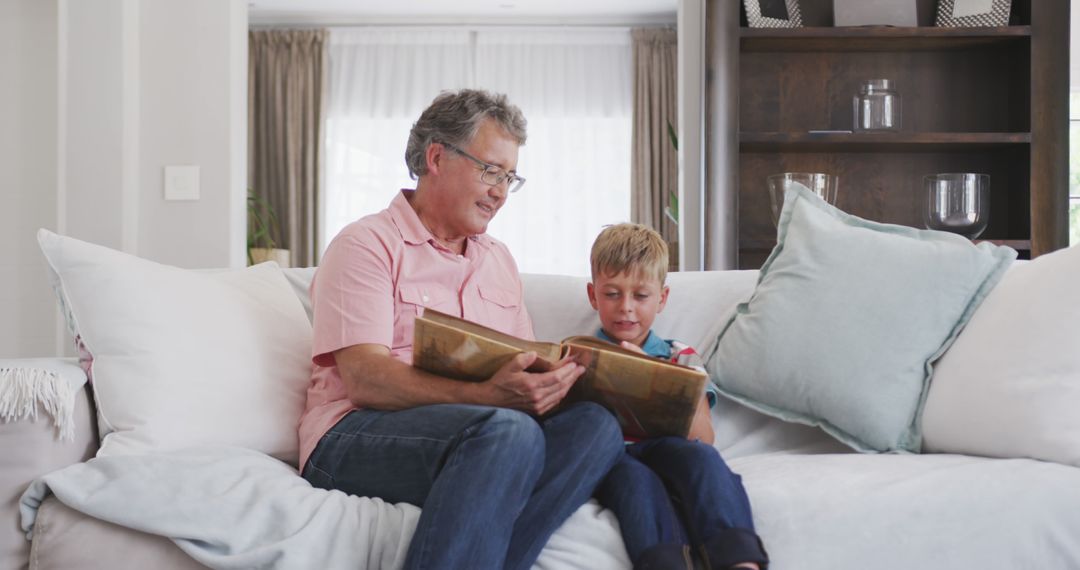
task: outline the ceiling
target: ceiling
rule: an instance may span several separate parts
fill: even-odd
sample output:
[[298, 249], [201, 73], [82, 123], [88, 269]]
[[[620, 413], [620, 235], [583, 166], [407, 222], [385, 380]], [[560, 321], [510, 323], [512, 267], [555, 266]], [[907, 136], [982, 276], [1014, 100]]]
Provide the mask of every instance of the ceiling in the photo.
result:
[[390, 2], [383, 0], [248, 0], [251, 25], [289, 24], [293, 25], [374, 24], [521, 24], [598, 25], [675, 24], [678, 0], [397, 0]]

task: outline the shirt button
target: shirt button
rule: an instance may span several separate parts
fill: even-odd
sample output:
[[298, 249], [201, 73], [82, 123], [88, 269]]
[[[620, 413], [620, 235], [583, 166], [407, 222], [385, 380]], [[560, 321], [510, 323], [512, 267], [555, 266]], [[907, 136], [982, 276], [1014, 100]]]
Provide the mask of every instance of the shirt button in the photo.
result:
[[422, 297], [422, 301], [426, 303], [427, 301], [428, 303], [429, 298], [427, 295], [423, 295]]

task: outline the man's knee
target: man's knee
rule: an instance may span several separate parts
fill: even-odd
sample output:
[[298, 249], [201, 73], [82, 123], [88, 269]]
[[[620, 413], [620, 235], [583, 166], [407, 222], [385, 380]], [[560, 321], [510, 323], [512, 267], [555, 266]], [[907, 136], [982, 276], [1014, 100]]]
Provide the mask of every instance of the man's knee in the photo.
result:
[[477, 434], [491, 437], [498, 441], [500, 446], [516, 450], [538, 450], [542, 453], [544, 446], [544, 435], [541, 426], [530, 416], [520, 411], [504, 408], [494, 408], [492, 412], [478, 427]]
[[620, 446], [622, 441], [621, 430], [614, 415], [602, 406], [593, 402], [578, 402], [568, 407], [563, 413], [573, 418], [575, 422], [583, 433], [594, 433], [603, 440], [612, 440], [617, 439]]

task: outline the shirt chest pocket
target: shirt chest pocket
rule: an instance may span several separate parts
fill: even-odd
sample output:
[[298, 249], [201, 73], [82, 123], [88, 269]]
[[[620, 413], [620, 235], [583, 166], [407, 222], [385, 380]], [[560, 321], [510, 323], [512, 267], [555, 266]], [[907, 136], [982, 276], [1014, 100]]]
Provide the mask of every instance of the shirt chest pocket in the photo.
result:
[[455, 294], [450, 291], [431, 286], [421, 285], [399, 286], [395, 302], [395, 316], [393, 348], [407, 347], [412, 345], [415, 319], [423, 313], [426, 307], [456, 316], [460, 314], [460, 307]]
[[400, 313], [415, 316], [421, 315], [425, 307], [452, 314], [458, 314], [460, 310], [455, 295], [451, 292], [436, 288], [420, 286], [402, 286], [398, 293]]
[[510, 330], [516, 320], [521, 300], [517, 291], [489, 286], [479, 286], [478, 291], [483, 305], [491, 320], [491, 325], [506, 330]]

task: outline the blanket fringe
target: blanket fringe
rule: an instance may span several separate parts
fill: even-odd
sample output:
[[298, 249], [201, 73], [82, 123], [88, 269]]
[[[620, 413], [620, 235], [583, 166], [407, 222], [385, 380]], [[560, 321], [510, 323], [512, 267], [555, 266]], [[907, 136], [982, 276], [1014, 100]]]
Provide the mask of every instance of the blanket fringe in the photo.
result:
[[39, 403], [49, 415], [51, 415], [61, 441], [74, 441], [74, 420], [75, 392], [69, 383], [53, 371], [35, 368], [1, 368], [0, 373], [0, 420], [7, 422], [28, 418], [33, 421], [37, 419]]

